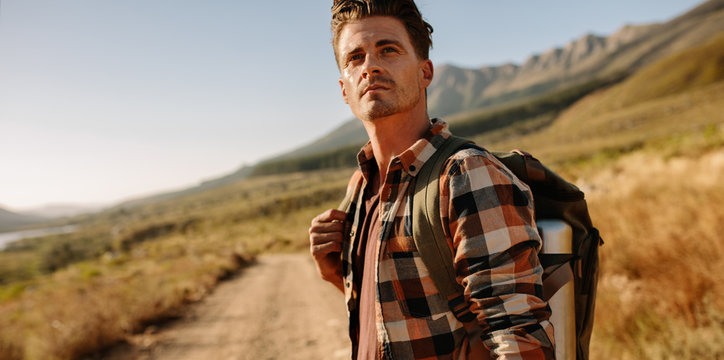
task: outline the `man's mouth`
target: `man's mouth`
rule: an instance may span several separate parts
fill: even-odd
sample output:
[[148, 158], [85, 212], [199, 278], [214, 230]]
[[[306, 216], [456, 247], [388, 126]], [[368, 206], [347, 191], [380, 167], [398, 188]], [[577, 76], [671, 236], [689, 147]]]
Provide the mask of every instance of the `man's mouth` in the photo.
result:
[[389, 90], [389, 88], [383, 85], [377, 84], [372, 84], [364, 89], [362, 96], [369, 93], [374, 93], [382, 91]]

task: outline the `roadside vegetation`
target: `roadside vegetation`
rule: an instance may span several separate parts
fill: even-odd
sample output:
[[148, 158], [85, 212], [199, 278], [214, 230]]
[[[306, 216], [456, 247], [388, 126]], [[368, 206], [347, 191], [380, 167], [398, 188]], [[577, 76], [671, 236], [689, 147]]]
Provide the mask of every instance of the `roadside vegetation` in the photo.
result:
[[718, 359], [724, 357], [724, 240], [721, 235], [724, 213], [724, 147], [665, 158], [656, 151], [641, 151], [622, 157], [587, 181], [587, 194], [591, 214], [606, 242], [601, 249], [601, 273], [591, 351], [594, 359]]
[[[712, 359], [724, 357], [724, 239], [721, 235], [724, 214], [724, 107], [724, 34], [705, 45], [662, 60], [617, 83], [569, 93], [564, 92], [512, 107], [471, 114], [450, 122], [473, 129], [460, 135], [471, 137], [490, 150], [525, 149], [585, 190], [592, 216], [606, 243], [601, 249], [601, 274], [591, 350], [593, 359]], [[180, 316], [187, 304], [199, 300], [221, 280], [235, 276], [260, 253], [274, 251], [307, 251], [307, 227], [312, 216], [339, 203], [352, 170], [345, 166], [355, 159], [352, 149], [261, 167], [254, 176], [225, 186], [152, 203], [117, 208], [81, 219], [78, 232], [20, 241], [0, 253], [0, 359], [74, 359], [117, 342], [155, 323]], [[506, 124], [499, 121], [500, 114], [518, 114], [516, 120]]]
[[220, 281], [233, 276], [253, 261], [256, 254], [267, 251], [299, 251], [306, 249], [309, 220], [324, 208], [336, 206], [343, 194], [351, 169], [259, 177], [204, 193], [136, 208], [118, 208], [99, 215], [81, 227], [76, 233], [18, 242], [0, 254], [0, 273], [4, 274], [0, 290], [0, 359], [70, 359], [77, 358], [123, 340], [129, 335], [144, 331], [148, 326], [178, 317], [186, 305], [199, 300]]

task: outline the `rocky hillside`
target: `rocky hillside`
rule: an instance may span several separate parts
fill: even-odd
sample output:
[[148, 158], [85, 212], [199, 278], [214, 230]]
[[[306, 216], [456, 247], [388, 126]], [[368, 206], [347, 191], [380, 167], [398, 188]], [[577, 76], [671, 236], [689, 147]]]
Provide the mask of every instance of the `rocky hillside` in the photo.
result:
[[724, 31], [724, 1], [707, 1], [694, 9], [666, 23], [634, 26], [627, 25], [608, 37], [587, 34], [560, 48], [554, 48], [529, 58], [521, 65], [510, 64], [476, 69], [466, 69], [448, 65], [438, 67], [435, 78], [429, 90], [429, 106], [433, 116], [445, 116], [541, 94], [557, 88], [571, 86], [594, 79], [628, 75], [645, 66], [679, 51], [701, 45], [717, 33]]
[[[643, 67], [678, 52], [701, 45], [719, 32], [724, 32], [724, 0], [710, 0], [684, 14], [664, 23], [643, 25], [626, 25], [613, 34], [606, 36], [587, 34], [560, 48], [554, 48], [531, 57], [522, 64], [507, 64], [471, 69], [438, 64], [433, 82], [428, 90], [428, 106], [431, 116], [442, 117], [534, 98], [551, 92], [601, 80], [601, 85], [628, 76]], [[332, 150], [337, 148], [366, 141], [367, 137], [360, 122], [354, 119], [307, 145], [279, 157], [279, 159], [288, 159]]]

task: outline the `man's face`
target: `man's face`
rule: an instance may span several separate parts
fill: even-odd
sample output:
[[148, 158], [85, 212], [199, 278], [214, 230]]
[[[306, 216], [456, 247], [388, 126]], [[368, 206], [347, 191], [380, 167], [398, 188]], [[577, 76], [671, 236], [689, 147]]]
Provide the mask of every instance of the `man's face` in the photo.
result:
[[375, 16], [347, 24], [342, 29], [338, 42], [339, 65], [341, 74], [339, 82], [341, 86], [343, 98], [357, 117], [363, 120], [373, 120], [400, 113], [409, 112], [417, 107], [425, 108], [425, 90], [432, 80], [432, 63], [428, 60], [422, 60], [417, 55], [402, 22], [392, 17]]

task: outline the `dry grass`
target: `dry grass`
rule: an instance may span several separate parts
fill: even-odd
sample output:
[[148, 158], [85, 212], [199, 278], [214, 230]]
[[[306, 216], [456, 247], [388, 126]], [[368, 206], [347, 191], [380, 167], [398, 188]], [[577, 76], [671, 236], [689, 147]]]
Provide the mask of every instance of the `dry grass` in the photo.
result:
[[719, 126], [724, 124], [724, 82], [720, 82], [685, 93], [672, 95], [604, 113], [598, 113], [594, 110], [607, 92], [590, 95], [577, 103], [563, 113], [547, 129], [531, 135], [515, 139], [506, 139], [487, 145], [491, 150], [509, 150], [515, 148], [520, 148], [530, 152], [546, 163], [561, 164], [582, 160], [588, 161], [604, 154], [615, 155], [630, 152], [639, 148], [668, 141], [684, 133], [700, 133], [710, 126]]
[[171, 238], [154, 243], [136, 247], [132, 253], [76, 264], [41, 281], [35, 287], [29, 288], [17, 299], [0, 304], [0, 339], [15, 355], [4, 354], [7, 358], [40, 359], [70, 359], [119, 341], [126, 335], [143, 329], [147, 324], [178, 315], [186, 303], [198, 300], [220, 280], [233, 273], [248, 262], [242, 249], [229, 249], [228, 245], [213, 252], [201, 252], [194, 246], [187, 246], [185, 239]]
[[128, 249], [119, 246], [99, 258], [73, 264], [55, 273], [18, 284], [11, 284], [0, 287], [0, 295], [5, 294], [6, 299], [0, 303], [0, 360], [28, 359], [33, 360], [72, 359], [124, 340], [127, 336], [145, 329], [148, 325], [176, 317], [183, 313], [185, 305], [199, 300], [220, 281], [233, 275], [258, 253], [265, 251], [297, 251], [307, 247], [307, 229], [311, 218], [325, 208], [336, 206], [343, 193], [350, 170], [337, 170], [254, 179], [203, 194], [189, 196], [169, 202], [122, 210], [123, 216], [114, 213], [101, 215], [92, 228], [106, 227], [106, 232], [113, 232], [117, 238], [126, 239], [155, 224], [166, 224], [173, 219], [180, 224], [192, 220], [193, 226], [136, 241], [127, 241]]
[[724, 240], [721, 236], [724, 225], [724, 148], [696, 157], [677, 157], [666, 159], [657, 153], [641, 152], [622, 158], [614, 165], [585, 182], [591, 213], [607, 242], [601, 250], [602, 270], [597, 306], [595, 328], [591, 351], [594, 359], [713, 359], [724, 357]]

